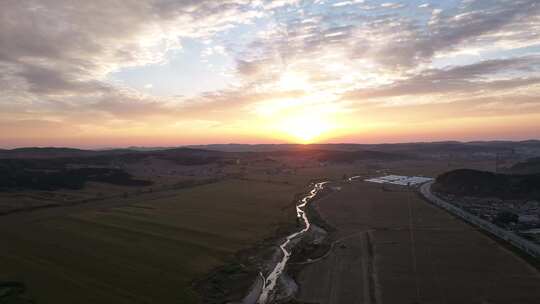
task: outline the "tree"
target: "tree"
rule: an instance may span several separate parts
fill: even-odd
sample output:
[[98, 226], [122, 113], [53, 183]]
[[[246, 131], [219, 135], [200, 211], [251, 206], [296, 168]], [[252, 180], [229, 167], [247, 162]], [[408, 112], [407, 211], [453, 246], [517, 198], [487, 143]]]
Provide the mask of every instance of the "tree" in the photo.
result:
[[519, 218], [519, 216], [518, 215], [508, 211], [504, 211], [497, 214], [494, 220], [494, 223], [500, 226], [504, 226], [509, 224], [513, 222], [513, 223], [517, 223]]

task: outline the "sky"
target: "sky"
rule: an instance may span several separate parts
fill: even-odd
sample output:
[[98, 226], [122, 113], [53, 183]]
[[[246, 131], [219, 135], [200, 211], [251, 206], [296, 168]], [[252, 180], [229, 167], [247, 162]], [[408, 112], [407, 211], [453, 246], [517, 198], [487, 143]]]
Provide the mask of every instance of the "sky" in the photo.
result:
[[332, 142], [367, 143], [457, 140], [511, 140], [540, 139], [540, 3], [536, 0], [444, 0], [440, 1], [308, 0], [101, 0], [87, 1], [65, 0], [1, 0], [0, 5], [0, 149], [27, 146], [65, 146], [89, 148], [133, 146], [168, 146], [215, 143], [299, 143]]

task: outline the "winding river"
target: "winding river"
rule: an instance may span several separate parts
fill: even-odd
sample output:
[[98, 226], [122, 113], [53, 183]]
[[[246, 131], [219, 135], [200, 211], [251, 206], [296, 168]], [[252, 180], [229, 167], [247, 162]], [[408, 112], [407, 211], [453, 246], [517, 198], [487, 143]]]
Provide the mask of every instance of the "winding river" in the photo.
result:
[[308, 231], [311, 225], [305, 211], [305, 207], [310, 200], [316, 196], [318, 192], [324, 188], [324, 186], [328, 181], [316, 183], [310, 192], [300, 200], [296, 208], [297, 217], [302, 219], [305, 224], [303, 229], [288, 236], [280, 246], [283, 256], [281, 260], [276, 265], [272, 271], [264, 280], [263, 288], [257, 302], [259, 304], [266, 304], [271, 293], [274, 289], [280, 276], [284, 270], [286, 264], [290, 257], [291, 253], [287, 248], [287, 247], [292, 240], [297, 237]]

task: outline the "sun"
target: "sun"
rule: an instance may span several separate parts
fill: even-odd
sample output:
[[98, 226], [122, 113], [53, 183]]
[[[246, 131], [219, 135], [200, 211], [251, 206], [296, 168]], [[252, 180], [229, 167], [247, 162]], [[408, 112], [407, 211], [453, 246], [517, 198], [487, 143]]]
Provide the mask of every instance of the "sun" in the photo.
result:
[[316, 142], [319, 139], [324, 135], [327, 135], [333, 129], [333, 125], [324, 117], [320, 115], [306, 113], [298, 116], [288, 117], [279, 122], [279, 130], [286, 135], [290, 139], [304, 144]]

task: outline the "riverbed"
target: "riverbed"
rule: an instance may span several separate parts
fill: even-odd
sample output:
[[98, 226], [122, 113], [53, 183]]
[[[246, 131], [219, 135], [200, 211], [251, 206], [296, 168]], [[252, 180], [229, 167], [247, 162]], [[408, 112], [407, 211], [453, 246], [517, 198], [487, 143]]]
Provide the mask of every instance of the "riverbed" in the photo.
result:
[[291, 255], [291, 250], [288, 246], [292, 240], [300, 236], [310, 229], [311, 224], [305, 210], [307, 204], [311, 200], [325, 187], [323, 186], [329, 182], [327, 181], [314, 184], [313, 188], [311, 189], [309, 193], [299, 200], [299, 203], [296, 208], [297, 217], [304, 222], [304, 228], [286, 237], [286, 239], [279, 245], [283, 255], [281, 260], [277, 263], [272, 271], [265, 277], [264, 281], [263, 288], [257, 302], [259, 304], [266, 304], [272, 294], [275, 290], [277, 282], [283, 271]]

